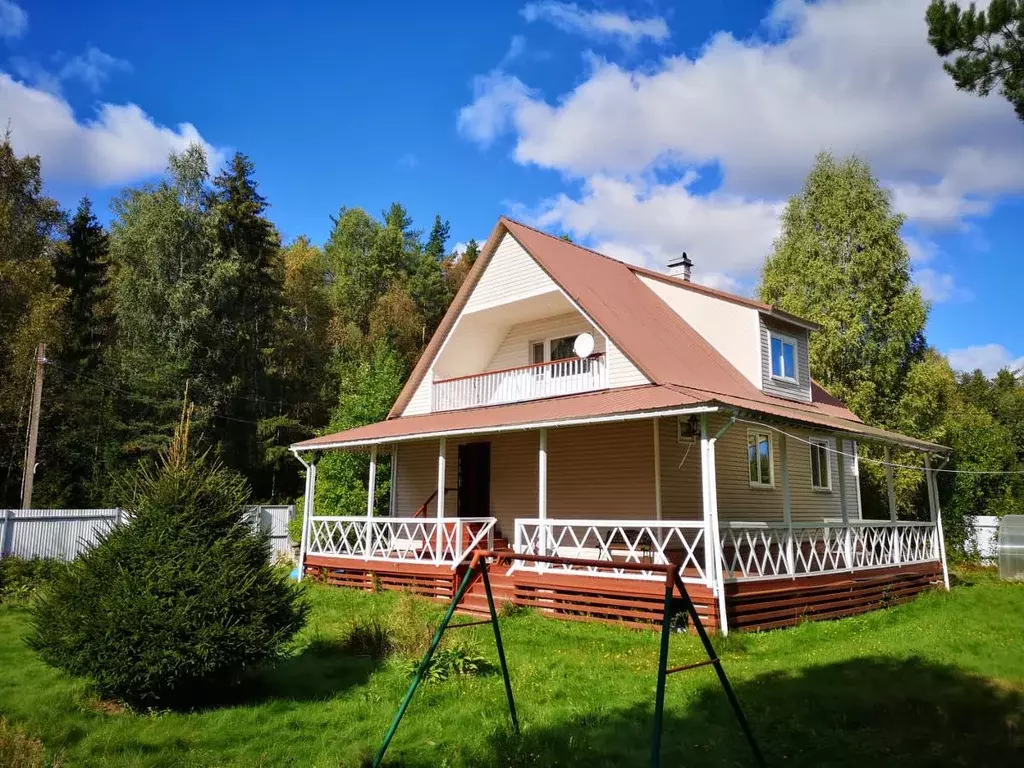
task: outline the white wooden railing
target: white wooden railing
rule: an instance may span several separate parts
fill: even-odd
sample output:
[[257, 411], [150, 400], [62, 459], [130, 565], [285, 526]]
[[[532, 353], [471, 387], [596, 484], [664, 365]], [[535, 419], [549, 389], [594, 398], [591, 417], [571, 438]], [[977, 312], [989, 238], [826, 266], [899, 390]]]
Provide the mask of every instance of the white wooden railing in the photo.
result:
[[936, 524], [929, 522], [852, 521], [847, 523], [795, 523], [790, 526], [780, 523], [738, 522], [722, 523], [720, 561], [726, 579], [740, 580], [773, 577], [795, 577], [827, 573], [906, 565], [941, 560]]
[[432, 389], [432, 411], [442, 411], [518, 402], [592, 391], [607, 388], [607, 367], [605, 355], [598, 353], [585, 358], [576, 357], [534, 365], [488, 372], [476, 375], [435, 380]]
[[517, 569], [553, 573], [574, 573], [588, 576], [664, 580], [664, 574], [652, 571], [633, 571], [614, 567], [615, 562], [663, 564], [671, 562], [683, 565], [682, 580], [694, 583], [708, 584], [705, 563], [704, 540], [705, 529], [702, 521], [557, 520], [517, 519], [515, 523], [514, 551], [521, 554], [543, 555], [590, 560], [609, 561], [609, 567], [583, 566], [572, 564], [531, 564], [516, 562], [511, 570]]
[[436, 519], [416, 517], [313, 516], [310, 525], [307, 553], [313, 555], [359, 558], [365, 560], [395, 562], [415, 562], [449, 566], [453, 569], [477, 548], [493, 548], [493, 529], [496, 521], [494, 517], [461, 518], [446, 518], [439, 526]]

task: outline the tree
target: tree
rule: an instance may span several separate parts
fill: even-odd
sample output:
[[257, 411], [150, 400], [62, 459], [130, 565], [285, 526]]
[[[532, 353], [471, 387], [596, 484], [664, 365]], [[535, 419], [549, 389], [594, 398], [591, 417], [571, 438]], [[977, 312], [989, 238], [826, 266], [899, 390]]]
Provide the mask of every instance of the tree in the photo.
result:
[[475, 239], [470, 239], [466, 246], [463, 256], [463, 259], [471, 266], [475, 263], [480, 251], [478, 243]]
[[107, 274], [108, 235], [93, 213], [91, 202], [88, 198], [82, 198], [75, 215], [68, 226], [66, 247], [56, 250], [54, 262], [56, 284], [67, 292], [68, 297], [65, 312], [68, 333], [64, 359], [87, 372], [95, 369], [100, 361], [101, 352], [110, 335], [110, 324], [104, 304]]
[[281, 658], [290, 639], [303, 625], [309, 612], [298, 588], [269, 564], [270, 548], [266, 534], [255, 532], [242, 511], [249, 494], [244, 479], [212, 460], [208, 454], [196, 454], [190, 443], [190, 409], [186, 408], [168, 451], [153, 465], [146, 461], [120, 485], [119, 506], [129, 514], [129, 523], [114, 529], [61, 573], [33, 608], [33, 627], [29, 643], [50, 665], [89, 680], [100, 695], [140, 707], [196, 707], [219, 695], [218, 689], [238, 683], [247, 672]]
[[16, 157], [8, 134], [0, 144], [0, 504], [18, 506], [23, 443], [22, 439], [36, 348], [40, 342], [46, 342], [53, 353], [59, 353], [60, 316], [66, 293], [55, 284], [53, 261], [54, 252], [62, 246], [58, 241], [64, 216], [56, 201], [43, 195], [40, 160], [38, 156]]
[[941, 57], [946, 58], [955, 55], [954, 60], [944, 62], [944, 68], [952, 77], [958, 89], [986, 97], [996, 86], [1014, 108], [1019, 119], [1024, 120], [1024, 0], [991, 0], [987, 10], [977, 10], [973, 1], [965, 11], [956, 3], [945, 0], [932, 0], [926, 12], [929, 42]]
[[880, 186], [866, 163], [854, 157], [840, 161], [825, 153], [820, 154], [800, 193], [789, 200], [782, 218], [782, 231], [764, 265], [759, 294], [764, 301], [821, 324], [822, 329], [813, 334], [810, 347], [811, 367], [818, 379], [868, 424], [892, 425], [911, 367], [924, 358], [924, 329], [928, 308], [910, 277], [909, 254], [899, 232], [904, 218], [892, 211], [889, 193]]
[[447, 253], [446, 249], [450, 231], [450, 225], [448, 221], [443, 221], [439, 215], [435, 215], [434, 223], [428, 238], [424, 251], [426, 256], [439, 264], [445, 257]]

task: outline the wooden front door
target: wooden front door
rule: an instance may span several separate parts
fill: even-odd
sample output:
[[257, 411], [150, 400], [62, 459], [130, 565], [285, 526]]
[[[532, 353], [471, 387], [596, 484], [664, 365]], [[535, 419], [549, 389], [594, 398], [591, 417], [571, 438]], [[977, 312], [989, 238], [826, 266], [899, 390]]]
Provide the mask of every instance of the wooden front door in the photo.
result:
[[491, 446], [490, 442], [477, 442], [459, 445], [458, 454], [458, 516], [463, 517], [490, 517], [490, 462]]

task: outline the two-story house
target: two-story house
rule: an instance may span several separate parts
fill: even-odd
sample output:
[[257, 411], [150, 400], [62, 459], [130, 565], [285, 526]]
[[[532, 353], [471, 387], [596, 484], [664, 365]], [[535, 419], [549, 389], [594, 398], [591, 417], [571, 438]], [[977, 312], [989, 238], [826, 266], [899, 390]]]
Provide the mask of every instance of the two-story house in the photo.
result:
[[[473, 549], [511, 547], [517, 552], [606, 561], [609, 568], [586, 568], [575, 564], [515, 565], [493, 577], [504, 599], [559, 615], [643, 623], [660, 617], [659, 574], [614, 569], [615, 562], [679, 563], [705, 621], [721, 629], [791, 625], [801, 618], [845, 615], [905, 598], [947, 578], [931, 456], [945, 454], [944, 447], [867, 426], [813, 380], [807, 347], [817, 325], [757, 301], [691, 283], [686, 258], [679, 276], [632, 266], [502, 217], [385, 421], [298, 443], [291, 448], [308, 468], [301, 571], [341, 585], [404, 587], [441, 598], [449, 596]], [[898, 522], [892, 502], [890, 520], [862, 519], [857, 443], [896, 446], [923, 454], [931, 504], [928, 522]], [[313, 508], [317, 456], [334, 449], [370, 453], [369, 500], [374, 498], [375, 461], [384, 453], [393, 457], [390, 510], [367, 507], [366, 516], [340, 517]]]

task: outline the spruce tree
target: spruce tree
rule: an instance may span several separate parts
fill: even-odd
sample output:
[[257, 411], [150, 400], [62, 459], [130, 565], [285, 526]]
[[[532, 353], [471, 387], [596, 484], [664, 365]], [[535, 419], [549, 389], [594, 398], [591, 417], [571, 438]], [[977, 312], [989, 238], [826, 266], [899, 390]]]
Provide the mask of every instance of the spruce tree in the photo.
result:
[[121, 701], [138, 708], [191, 708], [221, 698], [224, 688], [238, 683], [248, 673], [282, 658], [289, 641], [304, 624], [308, 611], [299, 589], [269, 563], [270, 548], [266, 533], [254, 530], [242, 511], [250, 493], [243, 478], [204, 453], [197, 455], [190, 442], [190, 408], [186, 407], [169, 449], [154, 463], [146, 462], [123, 478], [118, 495], [128, 519], [62, 572], [33, 607], [33, 629], [28, 643], [49, 664], [88, 681], [102, 697]]

